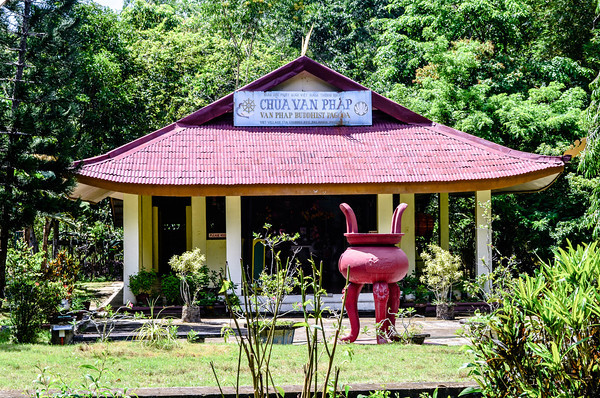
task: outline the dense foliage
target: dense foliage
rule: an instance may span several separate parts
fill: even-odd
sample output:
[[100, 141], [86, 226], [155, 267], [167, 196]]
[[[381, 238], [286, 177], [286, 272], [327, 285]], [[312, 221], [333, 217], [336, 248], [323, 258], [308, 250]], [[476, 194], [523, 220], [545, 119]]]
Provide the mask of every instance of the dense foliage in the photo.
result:
[[[15, 340], [20, 343], [30, 343], [35, 342], [42, 327], [42, 323], [47, 322], [56, 314], [61, 300], [68, 297], [70, 288], [72, 291], [71, 278], [72, 274], [65, 263], [61, 274], [48, 274], [44, 262], [43, 253], [33, 254], [29, 248], [21, 246], [16, 249], [10, 249], [8, 259], [8, 282], [6, 288], [6, 298], [10, 312], [11, 331]], [[66, 256], [62, 255], [58, 262], [69, 262]], [[59, 278], [66, 277], [66, 282]]]
[[501, 307], [489, 316], [482, 317], [472, 324], [469, 334], [476, 359], [472, 373], [481, 386], [485, 397], [510, 397], [523, 396], [556, 397], [593, 397], [599, 395], [600, 361], [600, 284], [600, 251], [596, 243], [588, 246], [569, 247], [565, 250], [558, 250], [552, 263], [542, 265], [534, 276], [522, 276], [511, 283], [511, 293], [504, 295]]
[[[44, 36], [29, 36], [27, 58], [26, 79], [36, 83], [22, 86], [24, 99], [15, 113], [8, 98], [3, 100], [0, 117], [4, 130], [31, 133], [12, 140], [0, 132], [2, 172], [16, 170], [12, 185], [0, 185], [0, 206], [11, 217], [2, 230], [18, 230], [32, 223], [33, 216], [42, 212], [55, 215], [60, 194], [68, 188], [69, 179], [60, 179], [69, 161], [97, 155], [172, 122], [299, 56], [301, 39], [313, 27], [307, 55], [435, 121], [516, 149], [535, 153], [560, 155], [577, 139], [597, 130], [597, 98], [590, 107], [590, 84], [600, 69], [596, 0], [466, 0], [126, 0], [124, 10], [118, 13], [87, 0], [57, 2], [34, 0], [32, 26]], [[597, 143], [584, 164], [587, 174], [577, 170], [580, 160], [576, 157], [556, 183], [544, 193], [494, 196], [495, 243], [504, 255], [517, 254], [523, 269], [533, 270], [569, 239], [574, 242], [586, 241], [594, 229], [598, 234], [598, 187]], [[14, 79], [14, 53], [6, 49], [17, 47], [15, 32], [21, 24], [17, 12], [25, 0], [8, 0], [1, 16], [3, 49], [0, 78]], [[461, 215], [473, 212], [471, 201], [455, 197], [451, 218], [460, 221], [450, 245], [455, 253], [473, 252], [468, 232], [475, 224]], [[7, 97], [14, 96], [10, 80], [0, 80]], [[78, 217], [80, 207], [64, 208], [59, 209]], [[116, 238], [118, 233], [100, 231]]]

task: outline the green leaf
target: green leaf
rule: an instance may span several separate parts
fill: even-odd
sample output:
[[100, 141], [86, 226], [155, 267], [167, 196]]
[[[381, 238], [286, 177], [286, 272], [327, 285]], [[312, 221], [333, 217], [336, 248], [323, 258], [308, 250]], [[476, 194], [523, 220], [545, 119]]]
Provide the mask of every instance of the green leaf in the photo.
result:
[[282, 396], [280, 397], [284, 397], [285, 396], [285, 392], [283, 388], [279, 386], [275, 386], [275, 387], [280, 395]]
[[480, 388], [482, 387], [466, 387], [466, 388], [462, 390], [458, 396], [463, 396], [473, 394], [480, 394], [484, 391]]
[[225, 293], [226, 292], [231, 289], [232, 285], [232, 282], [228, 280], [223, 280], [221, 288], [219, 292], [219, 294]]
[[560, 364], [561, 360], [559, 351], [557, 346], [555, 342], [553, 340], [551, 343], [552, 357], [552, 359], [555, 364]]

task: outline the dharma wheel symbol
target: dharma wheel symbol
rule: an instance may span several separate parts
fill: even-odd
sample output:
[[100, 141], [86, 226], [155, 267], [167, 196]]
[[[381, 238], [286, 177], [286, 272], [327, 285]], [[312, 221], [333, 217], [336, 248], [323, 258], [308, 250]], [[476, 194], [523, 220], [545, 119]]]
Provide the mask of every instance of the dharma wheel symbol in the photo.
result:
[[250, 114], [250, 113], [254, 112], [255, 108], [255, 104], [253, 100], [248, 98], [241, 103], [241, 107], [243, 111]]
[[363, 116], [368, 112], [369, 108], [367, 104], [365, 102], [361, 101], [354, 106], [354, 112], [359, 116]]
[[236, 113], [239, 117], [248, 118], [249, 118], [252, 113], [254, 112], [255, 108], [255, 103], [252, 99], [248, 98], [247, 98], [238, 105], [236, 109]]

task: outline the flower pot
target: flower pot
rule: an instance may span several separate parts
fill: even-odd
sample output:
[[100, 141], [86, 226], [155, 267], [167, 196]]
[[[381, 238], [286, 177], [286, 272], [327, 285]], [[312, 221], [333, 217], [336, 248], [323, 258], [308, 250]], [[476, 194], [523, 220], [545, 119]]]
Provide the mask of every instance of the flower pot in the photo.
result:
[[[276, 325], [273, 331], [273, 344], [292, 344], [294, 339], [295, 332], [295, 328], [287, 325], [278, 326]], [[259, 335], [263, 343], [267, 341], [270, 329], [266, 327], [266, 329], [260, 331]]]
[[182, 309], [182, 321], [188, 323], [196, 323], [201, 322], [201, 310], [200, 306], [190, 306], [184, 305]]
[[454, 320], [454, 308], [453, 304], [449, 303], [440, 303], [436, 305], [436, 315], [437, 319], [446, 320]]
[[[291, 323], [285, 321], [280, 323], [276, 323], [273, 332], [273, 344], [292, 344], [294, 339], [295, 331], [296, 327]], [[250, 333], [250, 328], [259, 328], [258, 332], [258, 336], [264, 344], [267, 341], [271, 327], [261, 322], [249, 324], [244, 324], [244, 327], [249, 328], [248, 332]]]
[[405, 301], [408, 302], [414, 302], [416, 299], [416, 295], [412, 293], [409, 293], [404, 296]]
[[148, 305], [149, 299], [150, 299], [150, 295], [147, 293], [140, 293], [135, 296], [136, 298], [136, 304], [139, 306], [144, 306]]
[[424, 344], [425, 338], [430, 337], [430, 334], [417, 334], [410, 337], [410, 343], [413, 344], [421, 345]]

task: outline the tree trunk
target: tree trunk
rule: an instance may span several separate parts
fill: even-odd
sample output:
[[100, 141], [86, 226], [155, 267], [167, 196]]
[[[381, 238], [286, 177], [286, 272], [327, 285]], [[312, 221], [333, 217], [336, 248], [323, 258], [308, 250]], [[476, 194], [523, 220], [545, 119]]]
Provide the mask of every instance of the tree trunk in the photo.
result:
[[52, 242], [53, 250], [53, 254], [52, 252], [54, 259], [58, 255], [59, 249], [59, 233], [60, 225], [59, 220], [55, 219], [53, 221], [53, 238]]
[[[6, 284], [6, 271], [7, 253], [9, 236], [8, 229], [5, 227], [0, 226], [0, 299], [4, 299], [5, 295], [4, 292]], [[2, 218], [3, 220], [2, 225], [5, 226], [4, 219], [8, 218], [6, 217], [7, 211], [3, 211]], [[0, 300], [1, 304], [3, 300]]]
[[38, 243], [33, 226], [29, 226], [24, 229], [24, 240], [28, 247], [32, 249], [33, 253], [35, 253], [39, 252], [39, 248]]
[[45, 217], [45, 221], [43, 230], [42, 251], [44, 254], [44, 265], [46, 265], [49, 256], [48, 249], [48, 245], [49, 237], [51, 230], [52, 223], [52, 219], [48, 217]]

